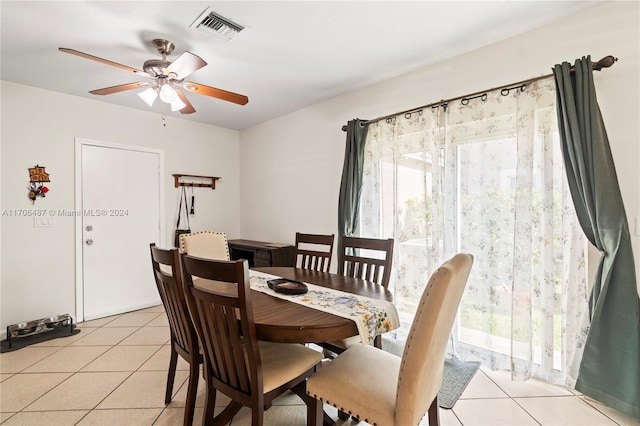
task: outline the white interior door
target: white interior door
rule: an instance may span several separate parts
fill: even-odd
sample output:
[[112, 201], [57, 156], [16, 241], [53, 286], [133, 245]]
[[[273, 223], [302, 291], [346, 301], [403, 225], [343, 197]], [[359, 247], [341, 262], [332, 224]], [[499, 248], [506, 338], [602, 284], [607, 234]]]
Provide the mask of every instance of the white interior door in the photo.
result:
[[82, 270], [79, 274], [82, 282], [82, 306], [78, 306], [84, 315], [77, 313], [78, 318], [88, 320], [160, 304], [160, 300], [151, 270], [149, 243], [161, 241], [161, 152], [129, 147], [101, 145], [87, 142], [79, 142], [80, 179], [81, 241], [81, 250], [76, 250], [81, 257]]

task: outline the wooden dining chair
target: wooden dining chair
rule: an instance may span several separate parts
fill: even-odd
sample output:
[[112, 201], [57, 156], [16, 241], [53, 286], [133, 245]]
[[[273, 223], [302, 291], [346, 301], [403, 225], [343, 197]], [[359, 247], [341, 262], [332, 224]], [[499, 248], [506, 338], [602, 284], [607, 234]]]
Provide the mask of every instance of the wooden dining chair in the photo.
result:
[[190, 317], [184, 292], [178, 249], [167, 250], [156, 247], [155, 243], [151, 243], [150, 248], [153, 271], [157, 287], [168, 318], [171, 337], [171, 351], [165, 397], [165, 404], [171, 403], [178, 354], [189, 364], [189, 375], [184, 416], [184, 426], [192, 426], [195, 406], [200, 365], [204, 361], [199, 349], [197, 334]]
[[[303, 345], [257, 341], [253, 312], [247, 260], [232, 261], [210, 260], [182, 254], [182, 262], [187, 303], [203, 346], [205, 379], [207, 387], [203, 425], [228, 423], [242, 406], [250, 407], [252, 412], [252, 426], [263, 425], [264, 411], [271, 406], [274, 399], [288, 390], [293, 390], [301, 396], [307, 405], [307, 424], [322, 421], [322, 404], [305, 394], [306, 379], [318, 369], [322, 360], [322, 354]], [[214, 410], [217, 390], [231, 398], [231, 402], [214, 420]]]
[[[362, 279], [388, 288], [392, 268], [394, 239], [379, 239], [344, 236], [342, 240], [341, 250], [338, 257], [338, 274]], [[334, 341], [317, 343], [323, 348], [334, 353], [339, 354], [352, 345], [360, 343], [360, 336], [354, 336], [349, 338]], [[379, 334], [374, 340], [374, 346], [381, 348], [383, 343]]]
[[230, 260], [229, 250], [227, 236], [225, 232], [202, 231], [198, 231], [193, 233], [180, 235], [179, 240], [179, 245], [180, 253], [186, 253], [193, 256], [210, 259], [225, 260]]
[[388, 287], [391, 275], [394, 239], [381, 239], [343, 236], [341, 242], [341, 249], [338, 255], [338, 273], [342, 275], [359, 278], [367, 281], [374, 282], [388, 289]]
[[422, 295], [401, 357], [368, 345], [354, 345], [341, 354], [308, 380], [307, 385], [308, 394], [372, 425], [398, 426], [417, 425], [428, 410], [430, 426], [439, 425], [437, 395], [442, 383], [446, 346], [473, 262], [473, 255], [460, 253], [448, 260], [433, 273]]
[[324, 272], [329, 272], [333, 252], [334, 234], [329, 235], [311, 234], [305, 234], [297, 232], [295, 244], [295, 264], [297, 268], [307, 269]]

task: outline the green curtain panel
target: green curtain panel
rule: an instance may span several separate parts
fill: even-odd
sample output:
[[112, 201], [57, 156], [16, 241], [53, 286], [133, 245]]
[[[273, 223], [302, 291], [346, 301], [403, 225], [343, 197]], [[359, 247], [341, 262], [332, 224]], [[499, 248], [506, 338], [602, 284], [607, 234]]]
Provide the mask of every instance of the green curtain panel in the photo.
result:
[[634, 262], [628, 224], [608, 139], [596, 97], [591, 59], [583, 57], [575, 62], [575, 72], [566, 62], [553, 68], [557, 91], [558, 124], [568, 182], [578, 218], [586, 236], [602, 254], [590, 297], [590, 326], [576, 383], [576, 389], [588, 396], [629, 415], [640, 418], [640, 300], [638, 296]]
[[342, 249], [342, 236], [353, 236], [357, 228], [359, 218], [360, 200], [363, 178], [364, 148], [368, 125], [363, 125], [363, 120], [355, 119], [347, 122], [346, 142], [343, 171], [339, 195], [338, 212], [338, 235], [337, 252], [340, 253]]

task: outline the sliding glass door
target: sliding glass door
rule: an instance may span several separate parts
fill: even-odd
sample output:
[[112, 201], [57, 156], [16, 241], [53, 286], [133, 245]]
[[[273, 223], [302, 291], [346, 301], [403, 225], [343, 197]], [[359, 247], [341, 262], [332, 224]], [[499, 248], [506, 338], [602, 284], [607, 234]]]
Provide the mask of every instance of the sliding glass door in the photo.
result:
[[464, 104], [441, 107], [371, 125], [367, 137], [360, 229], [362, 236], [396, 239], [394, 273], [391, 285], [402, 320], [410, 323], [429, 275], [445, 260], [458, 251], [474, 254], [475, 261], [459, 312], [459, 319], [453, 335], [454, 349], [459, 357], [478, 360], [494, 368], [512, 370], [516, 376], [528, 377], [534, 375], [553, 382], [567, 381], [569, 368], [587, 332], [583, 327], [587, 304], [585, 242], [577, 222], [565, 179], [555, 120], [555, 94], [552, 81], [541, 81], [508, 96], [497, 92]]

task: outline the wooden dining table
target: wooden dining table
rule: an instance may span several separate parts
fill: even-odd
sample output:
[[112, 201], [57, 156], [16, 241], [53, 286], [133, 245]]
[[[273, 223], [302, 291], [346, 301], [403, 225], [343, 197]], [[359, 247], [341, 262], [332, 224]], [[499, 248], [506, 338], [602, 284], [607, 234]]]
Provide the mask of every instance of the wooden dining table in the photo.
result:
[[[358, 327], [353, 320], [254, 290], [251, 295], [256, 333], [259, 340], [283, 343], [296, 343], [305, 344], [338, 340], [358, 335]], [[291, 267], [260, 267], [253, 270], [283, 278], [291, 279], [379, 300], [393, 301], [392, 293], [380, 285], [360, 279], [335, 274]], [[233, 401], [216, 417], [216, 424], [226, 424], [237, 412], [241, 406]], [[336, 424], [325, 412], [324, 425]], [[298, 389], [293, 390], [305, 401], [309, 397]], [[199, 280], [193, 285], [207, 287], [207, 280]]]
[[[283, 299], [277, 298], [258, 291], [252, 291], [252, 301], [257, 337], [261, 340], [284, 343], [313, 343], [331, 341], [347, 338], [359, 334], [356, 323], [352, 320]], [[329, 273], [290, 267], [260, 267], [253, 270], [280, 277], [300, 281], [345, 292], [380, 300], [393, 301], [392, 293], [380, 285], [360, 279]]]

